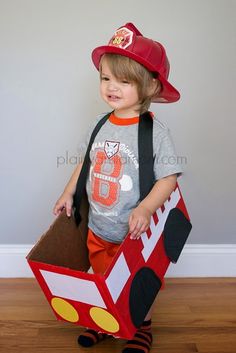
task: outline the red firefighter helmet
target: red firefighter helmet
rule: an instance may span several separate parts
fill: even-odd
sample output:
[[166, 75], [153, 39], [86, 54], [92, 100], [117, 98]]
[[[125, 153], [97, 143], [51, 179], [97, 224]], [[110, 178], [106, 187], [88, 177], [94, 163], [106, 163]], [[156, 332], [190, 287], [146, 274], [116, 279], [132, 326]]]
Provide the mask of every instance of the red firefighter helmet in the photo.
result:
[[177, 101], [180, 97], [180, 93], [168, 82], [168, 78], [170, 66], [165, 49], [162, 44], [151, 39], [144, 37], [132, 23], [128, 23], [118, 29], [117, 29], [107, 45], [95, 48], [92, 53], [92, 59], [95, 66], [98, 70], [100, 60], [103, 54], [108, 53], [119, 54], [130, 58], [141, 64], [156, 76], [160, 81], [162, 85], [162, 89], [160, 93], [152, 99], [153, 102], [170, 103]]

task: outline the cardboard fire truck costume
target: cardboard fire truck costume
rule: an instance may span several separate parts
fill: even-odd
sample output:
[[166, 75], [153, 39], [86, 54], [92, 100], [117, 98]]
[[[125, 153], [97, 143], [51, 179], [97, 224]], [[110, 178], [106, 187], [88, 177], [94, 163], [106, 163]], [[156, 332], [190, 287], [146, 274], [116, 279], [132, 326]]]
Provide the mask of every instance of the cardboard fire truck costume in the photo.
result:
[[64, 212], [59, 216], [51, 227], [30, 252], [27, 258], [30, 266], [57, 318], [68, 322], [87, 327], [119, 337], [128, 339], [132, 338], [137, 329], [141, 324], [161, 287], [164, 276], [171, 261], [176, 263], [191, 229], [188, 214], [178, 186], [177, 186], [163, 206], [156, 211], [151, 220], [151, 225], [147, 232], [143, 233], [139, 240], [132, 240], [127, 236], [104, 275], [87, 273], [90, 266], [86, 254], [86, 245], [81, 228], [86, 227], [86, 221], [83, 217], [82, 224], [78, 229], [73, 217], [68, 218]]
[[[74, 201], [75, 213], [69, 219], [63, 211], [50, 228], [33, 248], [27, 257], [30, 266], [57, 318], [78, 325], [87, 327], [119, 337], [131, 339], [136, 331], [140, 326], [160, 289], [170, 262], [177, 262], [191, 229], [191, 224], [178, 184], [164, 205], [153, 214], [148, 231], [142, 234], [139, 240], [131, 240], [128, 234], [121, 245], [111, 264], [103, 275], [99, 274], [87, 273], [90, 267], [86, 243], [88, 204], [85, 197], [86, 180], [90, 165], [89, 153], [96, 134], [109, 117], [109, 113], [100, 120], [92, 133], [78, 181]], [[163, 87], [162, 92], [162, 102], [172, 102], [179, 99], [179, 92], [167, 82], [169, 64], [163, 48], [155, 42], [146, 39], [141, 34], [132, 24], [128, 24], [115, 34], [108, 46], [97, 48], [93, 53], [93, 60], [97, 68], [100, 56], [107, 51], [129, 56], [145, 65], [153, 72], [157, 71]], [[152, 134], [153, 118], [148, 112], [140, 116], [138, 138], [140, 193], [140, 201], [148, 194], [154, 184]], [[144, 60], [144, 56], [150, 54], [146, 46], [153, 46], [156, 55]], [[158, 70], [150, 63], [152, 59], [159, 56], [161, 60]], [[145, 52], [139, 55], [140, 44]]]

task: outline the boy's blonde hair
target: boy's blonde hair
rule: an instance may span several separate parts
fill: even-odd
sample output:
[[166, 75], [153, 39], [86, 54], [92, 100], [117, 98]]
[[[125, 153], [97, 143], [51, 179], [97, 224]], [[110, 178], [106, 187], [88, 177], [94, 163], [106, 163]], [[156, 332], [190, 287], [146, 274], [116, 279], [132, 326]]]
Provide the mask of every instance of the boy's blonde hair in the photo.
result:
[[[155, 78], [153, 74], [147, 70], [144, 66], [133, 60], [128, 57], [121, 55], [109, 53], [105, 53], [102, 57], [99, 66], [100, 76], [102, 72], [102, 62], [105, 58], [112, 74], [118, 79], [121, 80], [126, 80], [133, 83], [137, 85], [138, 96], [140, 101], [140, 114], [146, 112], [149, 108], [153, 97], [157, 95], [161, 90], [161, 84], [159, 80]], [[156, 83], [156, 85], [153, 84]]]

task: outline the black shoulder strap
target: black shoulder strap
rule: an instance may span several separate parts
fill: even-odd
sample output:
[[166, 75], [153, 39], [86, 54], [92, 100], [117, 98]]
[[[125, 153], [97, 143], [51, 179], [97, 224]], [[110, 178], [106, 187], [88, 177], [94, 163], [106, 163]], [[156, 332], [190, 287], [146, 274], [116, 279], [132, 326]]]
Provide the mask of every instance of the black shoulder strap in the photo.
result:
[[155, 180], [154, 173], [153, 162], [154, 164], [153, 153], [153, 118], [149, 112], [146, 112], [140, 116], [138, 131], [138, 142], [139, 164], [139, 174], [140, 196], [140, 201], [144, 199], [148, 194], [152, 188]]
[[[138, 143], [139, 165], [140, 191], [140, 200], [144, 199], [150, 191], [154, 183], [153, 156], [153, 119], [150, 113], [146, 112], [140, 116], [138, 130]], [[85, 156], [82, 168], [76, 186], [76, 190], [74, 196], [73, 206], [75, 210], [74, 215], [77, 225], [80, 223], [81, 219], [80, 212], [79, 212], [82, 199], [86, 189], [86, 182], [89, 171], [90, 163], [89, 154], [93, 143], [96, 136], [98, 132], [108, 119], [111, 113], [109, 113], [102, 118], [98, 123], [92, 133]]]
[[81, 171], [78, 180], [77, 179], [76, 189], [73, 200], [74, 215], [77, 225], [80, 223], [81, 219], [80, 212], [79, 212], [82, 199], [86, 189], [86, 183], [88, 172], [89, 172], [90, 162], [89, 154], [93, 143], [96, 136], [98, 132], [108, 119], [111, 113], [108, 113], [98, 122], [93, 131], [91, 135], [90, 139], [84, 159]]

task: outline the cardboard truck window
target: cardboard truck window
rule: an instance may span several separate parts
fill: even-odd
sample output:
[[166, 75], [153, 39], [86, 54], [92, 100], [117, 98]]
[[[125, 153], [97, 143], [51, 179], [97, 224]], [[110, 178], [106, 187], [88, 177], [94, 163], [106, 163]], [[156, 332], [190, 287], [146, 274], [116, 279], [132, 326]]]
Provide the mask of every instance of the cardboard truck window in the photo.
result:
[[140, 326], [160, 289], [166, 272], [171, 262], [175, 263], [178, 259], [192, 227], [189, 218], [179, 187], [177, 186], [167, 201], [152, 216], [150, 227], [147, 232], [143, 233], [139, 240], [130, 240], [129, 234], [120, 247], [111, 264], [103, 275], [87, 272], [90, 267], [85, 236], [87, 229], [87, 222], [86, 217], [82, 217], [82, 221], [78, 228], [73, 217], [68, 218], [64, 212], [60, 215], [28, 254], [27, 259], [30, 266], [48, 301], [58, 319], [66, 321], [119, 337], [128, 339], [132, 338], [138, 327]]

